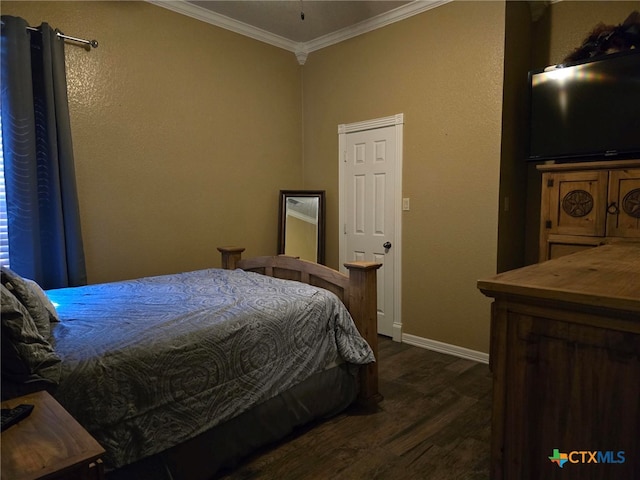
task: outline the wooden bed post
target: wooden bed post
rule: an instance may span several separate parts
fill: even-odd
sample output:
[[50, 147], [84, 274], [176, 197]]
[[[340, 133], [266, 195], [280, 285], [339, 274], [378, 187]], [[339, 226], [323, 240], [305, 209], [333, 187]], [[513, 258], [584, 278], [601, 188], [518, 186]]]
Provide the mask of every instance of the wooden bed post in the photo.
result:
[[237, 264], [241, 259], [242, 252], [246, 249], [242, 247], [217, 247], [218, 251], [222, 253], [222, 268], [225, 269], [233, 270], [237, 268]]
[[364, 366], [361, 370], [360, 390], [359, 403], [365, 406], [373, 406], [383, 399], [378, 390], [378, 369], [377, 304], [377, 271], [381, 264], [372, 262], [349, 262], [344, 264], [349, 271], [349, 309], [360, 333], [371, 347], [376, 358], [376, 362]]

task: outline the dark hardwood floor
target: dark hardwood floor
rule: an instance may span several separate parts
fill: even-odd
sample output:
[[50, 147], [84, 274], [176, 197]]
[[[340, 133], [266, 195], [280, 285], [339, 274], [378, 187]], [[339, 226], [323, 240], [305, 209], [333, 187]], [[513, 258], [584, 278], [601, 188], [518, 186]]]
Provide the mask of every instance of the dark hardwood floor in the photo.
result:
[[228, 480], [251, 479], [372, 479], [489, 480], [489, 451], [492, 381], [487, 365], [392, 341], [380, 336], [379, 353], [380, 390], [384, 397], [376, 412], [365, 413], [354, 409], [295, 433], [284, 441], [256, 453], [230, 472], [224, 472], [219, 478]]

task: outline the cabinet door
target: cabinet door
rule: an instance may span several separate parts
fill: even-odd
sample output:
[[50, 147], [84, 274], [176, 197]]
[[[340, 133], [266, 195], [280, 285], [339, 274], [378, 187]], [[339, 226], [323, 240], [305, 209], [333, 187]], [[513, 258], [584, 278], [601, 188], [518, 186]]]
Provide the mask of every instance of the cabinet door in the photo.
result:
[[607, 180], [608, 176], [606, 171], [578, 171], [574, 172], [553, 173], [545, 174], [545, 180], [543, 186], [543, 199], [546, 195], [548, 202], [548, 208], [542, 212], [548, 217], [543, 220], [542, 228], [546, 229], [549, 234], [598, 236], [605, 236], [605, 223], [607, 191]]
[[[504, 415], [503, 463], [505, 480], [517, 479], [522, 480], [591, 480], [626, 479], [637, 478], [640, 460], [634, 452], [639, 452], [640, 405], [638, 401], [640, 394], [640, 360], [637, 354], [640, 344], [640, 335], [554, 320], [542, 316], [510, 314], [505, 389], [505, 408], [493, 415]], [[585, 451], [614, 452], [609, 459], [614, 461], [600, 465], [579, 461], [580, 453], [575, 453], [564, 469], [549, 460], [557, 448], [560, 452]], [[627, 456], [623, 463], [618, 463], [618, 451]], [[562, 315], [549, 310], [549, 316]]]
[[612, 236], [630, 238], [640, 238], [640, 169], [625, 169], [623, 170], [614, 170], [610, 172], [609, 181], [609, 191], [607, 209], [607, 235]]

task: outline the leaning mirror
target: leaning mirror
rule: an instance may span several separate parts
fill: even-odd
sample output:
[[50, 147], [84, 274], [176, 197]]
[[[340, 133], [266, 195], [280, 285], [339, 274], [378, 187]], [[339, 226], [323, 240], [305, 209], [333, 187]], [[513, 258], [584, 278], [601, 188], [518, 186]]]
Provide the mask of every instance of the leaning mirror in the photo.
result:
[[325, 212], [325, 192], [316, 190], [280, 190], [279, 225], [279, 246], [278, 253], [296, 257], [317, 263], [324, 264], [325, 248], [324, 236]]

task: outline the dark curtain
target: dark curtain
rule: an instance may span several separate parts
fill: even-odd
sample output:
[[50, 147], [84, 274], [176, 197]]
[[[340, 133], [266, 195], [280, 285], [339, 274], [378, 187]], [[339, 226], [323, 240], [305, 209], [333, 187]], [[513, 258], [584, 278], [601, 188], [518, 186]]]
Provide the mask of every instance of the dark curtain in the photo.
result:
[[1, 99], [5, 186], [6, 190], [11, 268], [18, 274], [36, 281], [45, 289], [87, 284], [78, 204], [67, 95], [64, 42], [48, 24], [43, 23], [38, 31], [28, 31], [26, 21], [20, 17], [2, 16], [1, 73]]

